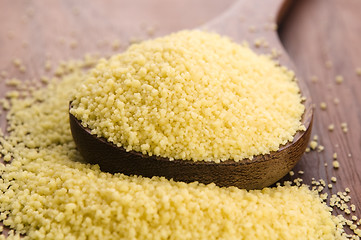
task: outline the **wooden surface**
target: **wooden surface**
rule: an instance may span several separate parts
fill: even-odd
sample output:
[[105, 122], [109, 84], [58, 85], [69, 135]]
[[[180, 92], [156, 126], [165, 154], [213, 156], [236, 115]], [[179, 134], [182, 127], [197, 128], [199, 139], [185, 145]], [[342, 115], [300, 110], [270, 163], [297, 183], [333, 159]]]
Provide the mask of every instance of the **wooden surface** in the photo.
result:
[[[304, 178], [306, 183], [310, 183], [312, 178], [329, 180], [331, 176], [336, 176], [338, 180], [331, 193], [342, 191], [346, 186], [351, 189], [352, 202], [357, 206], [356, 216], [361, 217], [361, 149], [361, 111], [358, 106], [361, 100], [357, 90], [361, 90], [361, 77], [356, 77], [355, 68], [361, 66], [361, 52], [357, 45], [360, 41], [361, 15], [361, 3], [357, 0], [350, 0], [346, 2], [338, 0], [297, 1], [281, 30], [281, 37], [302, 78], [302, 82], [309, 86], [313, 100], [317, 104], [314, 122], [314, 133], [319, 136], [319, 142], [326, 147], [322, 153], [315, 152], [307, 153], [295, 168], [296, 176]], [[107, 4], [99, 5], [99, 1], [48, 1], [46, 5], [42, 1], [20, 0], [0, 0], [0, 71], [6, 70], [9, 76], [25, 80], [37, 79], [42, 75], [52, 75], [43, 68], [47, 58], [53, 63], [52, 72], [59, 60], [79, 58], [86, 53], [100, 53], [105, 56], [124, 50], [129, 44], [129, 38], [145, 39], [150, 37], [149, 30], [154, 29], [154, 36], [158, 36], [185, 28], [194, 28], [204, 24], [226, 10], [234, 1], [201, 0], [173, 1], [162, 0], [150, 1], [143, 0], [129, 1], [107, 1]], [[238, 16], [237, 24], [244, 29], [245, 38], [256, 40], [267, 34], [272, 34], [273, 9], [269, 3], [264, 5], [259, 4], [257, 12], [249, 12], [256, 17], [266, 17], [266, 21], [259, 26], [253, 26], [248, 17], [243, 15]], [[27, 69], [25, 73], [19, 72], [12, 62], [15, 57], [22, 60]], [[338, 171], [332, 168], [332, 153], [337, 151], [341, 167]], [[216, 19], [210, 24], [226, 32], [235, 25], [230, 24], [219, 27]], [[280, 50], [279, 46], [257, 48], [261, 52], [276, 52]], [[0, 85], [0, 99], [10, 89], [1, 80]], [[335, 76], [339, 74], [343, 75], [345, 80], [341, 85], [335, 85]], [[346, 134], [342, 132], [340, 126], [341, 122], [347, 122], [350, 130]], [[326, 111], [320, 111], [319, 104], [323, 100], [329, 105]], [[116, 52], [112, 48], [112, 43], [119, 39], [121, 46]], [[4, 129], [6, 124], [5, 115], [0, 115], [0, 126]], [[335, 124], [335, 129], [332, 133], [326, 129], [330, 123]], [[318, 77], [318, 83], [312, 83], [310, 78], [313, 74]], [[328, 69], [324, 63], [330, 59], [334, 65]], [[341, 99], [338, 105], [332, 104], [335, 97]], [[304, 170], [304, 175], [297, 174], [298, 170]], [[281, 56], [280, 61], [284, 61], [285, 56]], [[328, 166], [323, 165], [327, 162]]]
[[[296, 2], [293, 6], [280, 29], [280, 37], [285, 47], [310, 89], [313, 100], [316, 106], [312, 133], [318, 135], [320, 144], [324, 146], [325, 150], [319, 153], [317, 151], [306, 154], [296, 167], [295, 172], [302, 170], [306, 173], [300, 176], [309, 184], [312, 177], [317, 179], [321, 178], [329, 180], [333, 176], [337, 176], [337, 183], [332, 190], [326, 192], [334, 194], [349, 187], [351, 191], [351, 201], [357, 206], [356, 215], [361, 218], [361, 82], [361, 76], [357, 76], [355, 68], [361, 68], [361, 14], [361, 2], [357, 0], [344, 1], [338, 0], [305, 0]], [[338, 170], [332, 168], [332, 156], [335, 151], [337, 153], [340, 166]], [[348, 125], [348, 132], [344, 134], [340, 125], [345, 121]], [[337, 84], [335, 79], [339, 74], [345, 78], [343, 83]], [[320, 106], [321, 101], [327, 103], [327, 110], [321, 110]], [[334, 124], [336, 129], [332, 132], [328, 130], [329, 124]], [[336, 97], [340, 100], [338, 105], [333, 102]], [[317, 82], [311, 81], [317, 76]]]

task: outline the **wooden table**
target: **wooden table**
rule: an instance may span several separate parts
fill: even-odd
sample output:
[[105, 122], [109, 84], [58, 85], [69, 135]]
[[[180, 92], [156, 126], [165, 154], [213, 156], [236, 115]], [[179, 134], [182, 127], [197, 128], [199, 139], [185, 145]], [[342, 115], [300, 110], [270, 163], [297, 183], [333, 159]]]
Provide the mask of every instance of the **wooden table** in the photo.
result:
[[[308, 184], [312, 177], [317, 178], [329, 179], [336, 175], [337, 183], [332, 190], [326, 192], [334, 194], [338, 191], [343, 191], [347, 186], [351, 191], [351, 201], [357, 206], [356, 215], [361, 218], [361, 110], [360, 106], [361, 100], [361, 72], [358, 76], [355, 68], [361, 69], [361, 27], [361, 2], [356, 0], [346, 1], [307, 0], [298, 2], [292, 7], [280, 28], [280, 37], [286, 49], [309, 87], [315, 107], [313, 134], [318, 136], [320, 142], [325, 148], [320, 154], [316, 151], [306, 154], [296, 167], [295, 172], [302, 170], [306, 172], [302, 177]], [[333, 153], [337, 153], [340, 168], [336, 170], [332, 167]], [[341, 123], [347, 123], [348, 133], [342, 132]], [[345, 79], [340, 85], [336, 81], [337, 76], [341, 76]], [[322, 110], [320, 105], [324, 101], [327, 105], [326, 110]], [[330, 132], [328, 128], [330, 124], [334, 124], [335, 129]]]
[[[355, 214], [361, 218], [361, 110], [358, 106], [361, 102], [361, 76], [357, 76], [355, 68], [361, 68], [361, 49], [358, 45], [361, 41], [361, 2], [357, 0], [342, 1], [338, 0], [304, 0], [295, 2], [284, 19], [279, 31], [282, 42], [310, 89], [315, 106], [314, 126], [313, 133], [318, 135], [319, 143], [326, 148], [320, 152], [315, 151], [305, 154], [295, 169], [295, 177], [302, 177], [306, 183], [311, 183], [312, 178], [329, 180], [333, 176], [337, 177], [337, 182], [332, 190], [325, 189], [329, 194], [343, 191], [348, 186], [351, 191], [350, 196], [357, 209]], [[235, 0], [219, 1], [215, 0], [177, 1], [158, 0], [154, 1], [137, 0], [133, 1], [109, 1], [101, 8], [93, 8], [94, 1], [40, 1], [18, 0], [0, 0], [0, 72], [4, 70], [8, 73], [7, 77], [16, 77], [22, 80], [37, 79], [41, 76], [51, 74], [59, 60], [81, 58], [86, 53], [98, 53], [105, 57], [123, 50], [129, 45], [130, 38], [135, 41], [162, 35], [185, 28], [194, 28], [208, 21], [218, 15], [230, 6]], [[15, 58], [21, 59], [27, 69], [23, 74], [12, 64]], [[340, 168], [336, 171], [332, 166], [332, 154], [337, 151]], [[0, 81], [0, 99], [10, 88]], [[5, 129], [6, 123], [4, 113], [0, 118], [0, 127]], [[52, 66], [50, 73], [44, 67], [47, 60], [51, 60]], [[344, 133], [340, 125], [344, 122], [348, 124], [348, 132]], [[336, 84], [336, 78], [340, 74], [345, 80], [340, 84]], [[320, 105], [321, 101], [327, 104], [327, 110], [321, 110]], [[327, 129], [330, 124], [334, 124], [335, 128], [332, 132]], [[335, 105], [336, 97], [340, 102]], [[301, 169], [305, 174], [298, 174]]]

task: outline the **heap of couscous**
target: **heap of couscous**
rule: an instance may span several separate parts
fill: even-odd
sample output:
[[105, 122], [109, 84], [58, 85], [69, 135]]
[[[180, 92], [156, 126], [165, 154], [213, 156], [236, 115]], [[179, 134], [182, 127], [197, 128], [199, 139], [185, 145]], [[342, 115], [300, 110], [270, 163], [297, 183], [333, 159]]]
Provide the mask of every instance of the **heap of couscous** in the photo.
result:
[[234, 188], [219, 188], [213, 184], [205, 185], [194, 183], [189, 184], [170, 181], [160, 177], [147, 178], [100, 172], [99, 167], [84, 164], [73, 142], [68, 124], [68, 102], [74, 92], [74, 85], [79, 84], [84, 77], [80, 69], [72, 65], [76, 70], [58, 81], [51, 82], [47, 88], [33, 92], [31, 96], [22, 100], [13, 98], [8, 116], [10, 135], [6, 137], [0, 137], [1, 151], [5, 159], [12, 159], [12, 163], [0, 164], [1, 177], [0, 182], [0, 220], [19, 234], [24, 234], [26, 239], [253, 239], [341, 239], [342, 227], [338, 218], [332, 216], [328, 207], [321, 202], [320, 198], [306, 187], [286, 186], [250, 191]]
[[92, 129], [92, 133], [105, 138], [128, 151], [133, 150], [150, 155], [155, 155], [175, 159], [214, 161], [222, 161], [230, 159], [237, 161], [278, 150], [279, 146], [292, 140], [295, 133], [299, 130], [304, 130], [301, 120], [304, 109], [298, 87], [292, 72], [278, 65], [268, 57], [257, 55], [246, 46], [239, 45], [217, 34], [200, 31], [182, 31], [164, 37], [133, 45], [123, 53], [112, 57], [108, 60], [102, 59], [96, 67], [89, 74], [76, 93], [72, 105], [71, 113], [82, 121], [83, 125]]
[[[331, 216], [331, 210], [315, 192], [310, 191], [307, 186], [291, 186], [289, 182], [277, 187], [249, 191], [236, 188], [220, 188], [213, 184], [185, 183], [170, 181], [160, 177], [147, 178], [105, 173], [100, 171], [98, 166], [84, 163], [73, 142], [68, 122], [68, 104], [75, 94], [74, 89], [84, 83], [88, 76], [82, 69], [93, 61], [71, 62], [62, 65], [62, 76], [49, 82], [46, 88], [28, 92], [29, 88], [20, 86], [18, 91], [9, 95], [11, 101], [3, 100], [7, 113], [9, 135], [5, 136], [0, 132], [0, 154], [5, 164], [0, 163], [0, 219], [10, 230], [8, 239], [19, 239], [21, 234], [24, 239], [184, 239], [346, 239], [343, 228], [345, 218]], [[0, 235], [0, 239], [5, 239], [4, 235]], [[361, 234], [356, 228], [357, 234]]]

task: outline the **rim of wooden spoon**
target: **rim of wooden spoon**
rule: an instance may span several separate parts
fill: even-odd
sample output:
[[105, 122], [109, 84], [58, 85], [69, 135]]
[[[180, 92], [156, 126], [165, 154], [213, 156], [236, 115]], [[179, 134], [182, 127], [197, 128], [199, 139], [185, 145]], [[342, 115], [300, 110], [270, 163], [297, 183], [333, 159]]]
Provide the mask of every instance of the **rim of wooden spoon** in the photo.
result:
[[71, 130], [73, 135], [74, 140], [80, 153], [88, 163], [99, 165], [102, 171], [113, 173], [122, 173], [128, 175], [141, 175], [144, 177], [160, 176], [177, 181], [190, 182], [198, 181], [205, 184], [214, 183], [219, 186], [234, 186], [247, 189], [260, 189], [276, 182], [288, 173], [300, 159], [306, 148], [310, 136], [312, 125], [312, 115], [306, 114], [310, 111], [304, 113], [303, 117], [306, 131], [297, 132], [293, 141], [281, 146], [279, 150], [268, 154], [255, 156], [252, 160], [247, 159], [237, 162], [231, 160], [223, 161], [218, 163], [205, 161], [179, 160], [170, 160], [166, 158], [155, 156], [144, 155], [138, 152], [132, 151], [127, 152], [124, 148], [119, 147], [103, 138], [92, 134], [90, 129], [82, 125], [80, 121], [76, 117], [69, 113]]

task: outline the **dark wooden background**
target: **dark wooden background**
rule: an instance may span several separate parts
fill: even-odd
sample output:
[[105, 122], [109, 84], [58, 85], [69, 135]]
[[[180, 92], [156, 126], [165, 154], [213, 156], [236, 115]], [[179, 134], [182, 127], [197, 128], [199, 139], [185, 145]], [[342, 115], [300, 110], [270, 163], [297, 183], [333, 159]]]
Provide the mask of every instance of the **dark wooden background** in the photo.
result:
[[[304, 0], [295, 2], [288, 11], [279, 28], [280, 37], [289, 55], [294, 62], [302, 79], [309, 87], [315, 106], [314, 126], [313, 133], [318, 135], [320, 144], [326, 149], [319, 153], [315, 151], [305, 155], [295, 168], [295, 177], [302, 177], [306, 183], [310, 183], [312, 178], [329, 180], [333, 176], [337, 177], [337, 182], [332, 190], [324, 190], [330, 194], [342, 191], [348, 186], [351, 190], [352, 203], [357, 206], [356, 215], [361, 218], [361, 110], [358, 106], [361, 102], [361, 76], [356, 75], [356, 68], [361, 68], [361, 1], [357, 0]], [[169, 1], [165, 0], [105, 1], [103, 7], [94, 7], [94, 1], [76, 1], [66, 0], [60, 1], [0, 0], [0, 73], [5, 70], [8, 74], [7, 78], [0, 75], [0, 98], [13, 88], [5, 85], [5, 79], [15, 77], [24, 80], [38, 80], [40, 76], [51, 75], [60, 60], [80, 58], [86, 53], [98, 53], [102, 56], [107, 56], [123, 50], [130, 44], [129, 39], [139, 40], [162, 35], [185, 28], [194, 28], [209, 21], [224, 11], [233, 4], [234, 0], [219, 1], [215, 0], [197, 0]], [[339, 170], [332, 169], [332, 155], [336, 151], [340, 165]], [[18, 57], [26, 68], [24, 73], [20, 72], [12, 61]], [[4, 112], [0, 117], [0, 127], [5, 130], [6, 122]], [[340, 126], [342, 122], [348, 123], [348, 133], [343, 133]], [[341, 74], [344, 78], [343, 83], [337, 84], [335, 78]], [[46, 61], [50, 61], [52, 66], [49, 72], [44, 67]], [[319, 106], [321, 102], [327, 102], [327, 109], [323, 111]], [[334, 124], [336, 129], [332, 132], [328, 131], [328, 124]], [[259, 3], [260, 11], [268, 12], [266, 8]], [[339, 104], [334, 103], [335, 98], [339, 98]], [[300, 170], [304, 171], [303, 175], [297, 174]], [[114, 48], [119, 42], [120, 48]], [[318, 81], [312, 80], [315, 75]]]

